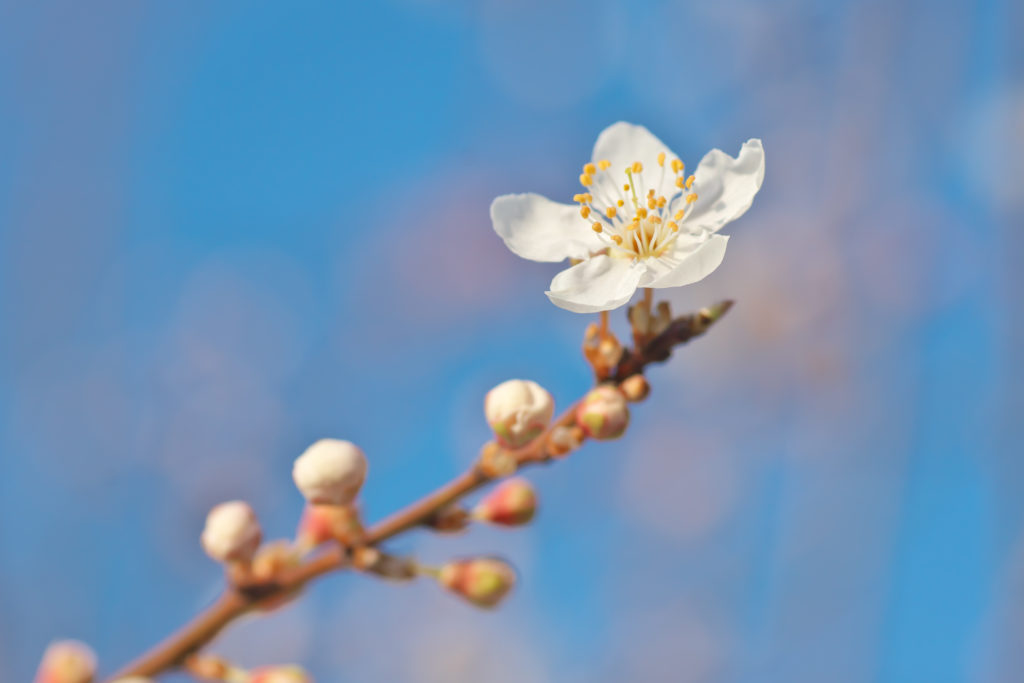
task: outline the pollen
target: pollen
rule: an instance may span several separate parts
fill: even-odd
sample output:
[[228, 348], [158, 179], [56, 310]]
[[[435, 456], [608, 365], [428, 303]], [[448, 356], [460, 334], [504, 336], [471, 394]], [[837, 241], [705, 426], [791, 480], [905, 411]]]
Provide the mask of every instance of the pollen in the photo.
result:
[[[579, 213], [592, 229], [614, 254], [634, 259], [659, 258], [668, 253], [680, 235], [686, 233], [684, 219], [688, 206], [696, 201], [697, 195], [690, 190], [695, 177], [684, 175], [685, 166], [681, 160], [669, 157], [669, 152], [663, 151], [656, 154], [657, 169], [652, 167], [647, 178], [643, 178], [643, 162], [637, 161], [613, 169], [616, 173], [624, 171], [626, 178], [619, 189], [611, 179], [598, 174], [610, 170], [613, 164], [607, 159], [596, 160], [582, 165], [581, 184], [589, 191], [573, 195], [573, 201], [579, 204]], [[666, 177], [666, 166], [671, 167], [672, 173]]]

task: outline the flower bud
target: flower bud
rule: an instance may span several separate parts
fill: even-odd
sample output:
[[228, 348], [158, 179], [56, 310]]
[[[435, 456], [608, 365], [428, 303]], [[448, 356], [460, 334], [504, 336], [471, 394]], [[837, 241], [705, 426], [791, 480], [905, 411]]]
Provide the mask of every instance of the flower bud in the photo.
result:
[[554, 403], [550, 394], [536, 383], [528, 380], [509, 380], [495, 387], [487, 393], [484, 406], [486, 419], [501, 444], [509, 448], [517, 449], [524, 446], [541, 434], [551, 421], [554, 409]]
[[459, 560], [444, 565], [440, 570], [438, 576], [439, 582], [450, 591], [462, 597], [476, 606], [488, 608], [496, 606], [515, 584], [516, 576], [514, 570], [502, 560], [484, 557]]
[[46, 650], [33, 683], [89, 683], [93, 681], [96, 670], [96, 658], [91, 648], [81, 642], [69, 640], [52, 643]]
[[488, 442], [482, 447], [478, 463], [479, 470], [490, 479], [509, 476], [515, 472], [518, 467], [518, 462], [515, 455], [494, 442]]
[[243, 501], [231, 501], [215, 506], [207, 516], [206, 524], [201, 536], [201, 543], [207, 554], [215, 560], [226, 563], [247, 562], [252, 559], [262, 539], [262, 532], [255, 514], [250, 506]]
[[360, 521], [358, 512], [353, 506], [319, 505], [307, 505], [301, 518], [297, 532], [297, 544], [301, 552], [305, 553], [325, 542], [335, 540], [347, 545], [353, 545], [362, 540], [364, 530]]
[[501, 483], [477, 505], [473, 512], [474, 516], [478, 519], [503, 526], [516, 526], [528, 523], [533, 517], [536, 511], [537, 503], [535, 492], [531, 484], [523, 478], [514, 478]]
[[363, 451], [350, 442], [336, 439], [322, 439], [313, 444], [295, 461], [293, 469], [293, 479], [308, 502], [316, 504], [347, 505], [355, 498], [364, 481], [367, 470], [367, 463]]
[[297, 666], [275, 666], [273, 667], [265, 667], [252, 671], [248, 680], [251, 683], [313, 683], [313, 680], [305, 670]]
[[589, 437], [602, 440], [619, 438], [624, 432], [629, 423], [629, 409], [624, 395], [617, 387], [610, 385], [601, 385], [589, 392], [583, 399], [577, 408], [576, 417], [578, 423]]
[[638, 402], [643, 400], [650, 394], [650, 385], [642, 374], [636, 374], [627, 378], [620, 383], [619, 387], [628, 402]]

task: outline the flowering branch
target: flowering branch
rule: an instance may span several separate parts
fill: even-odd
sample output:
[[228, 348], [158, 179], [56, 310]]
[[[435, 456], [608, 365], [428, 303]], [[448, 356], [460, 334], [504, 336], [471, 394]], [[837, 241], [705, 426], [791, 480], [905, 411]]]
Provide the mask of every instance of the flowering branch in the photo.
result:
[[[220, 597], [191, 622], [125, 668], [112, 683], [146, 683], [147, 677], [182, 668], [199, 679], [229, 683], [311, 683], [299, 667], [272, 667], [247, 671], [202, 651], [220, 631], [246, 612], [271, 610], [290, 601], [318, 576], [348, 568], [397, 581], [426, 576], [478, 607], [495, 607], [513, 587], [516, 573], [501, 559], [482, 557], [453, 560], [438, 568], [388, 554], [379, 547], [390, 538], [422, 525], [438, 532], [461, 531], [473, 521], [509, 526], [525, 525], [533, 517], [537, 499], [528, 481], [507, 478], [523, 467], [565, 457], [588, 439], [619, 439], [629, 426], [629, 403], [643, 402], [651, 389], [642, 373], [648, 365], [668, 360], [676, 347], [704, 333], [733, 305], [729, 300], [690, 315], [673, 318], [668, 302], [654, 302], [654, 289], [683, 286], [704, 278], [721, 264], [728, 240], [718, 230], [747, 212], [764, 178], [764, 149], [759, 138], [746, 141], [735, 158], [715, 148], [705, 155], [692, 175], [685, 175], [685, 164], [644, 127], [620, 122], [602, 132], [579, 179], [585, 191], [574, 196], [574, 205], [560, 204], [535, 194], [505, 195], [493, 200], [490, 213], [494, 230], [514, 253], [527, 259], [549, 262], [570, 261], [571, 266], [554, 277], [547, 295], [555, 305], [579, 313], [601, 313], [600, 324], [591, 324], [584, 333], [583, 354], [593, 369], [596, 386], [553, 421], [554, 403], [549, 393], [531, 380], [508, 380], [488, 392], [483, 409], [496, 438], [483, 446], [476, 464], [455, 479], [367, 529], [363, 526], [355, 500], [367, 474], [366, 457], [356, 444], [328, 438], [314, 443], [295, 462], [292, 476], [307, 502], [296, 541], [265, 543], [253, 508], [241, 500], [224, 503], [210, 511], [200, 540], [207, 554], [224, 565], [228, 585]], [[65, 642], [52, 645], [45, 655], [35, 683], [93, 683], [96, 657], [80, 643]], [[626, 349], [609, 329], [608, 312], [629, 302], [638, 288], [644, 291], [643, 299], [628, 310], [633, 345]], [[470, 511], [459, 505], [463, 497], [498, 479], [505, 479]]]
[[[444, 530], [440, 515], [468, 494], [495, 480], [507, 477], [522, 467], [549, 462], [574, 450], [587, 438], [607, 438], [600, 425], [584, 415], [588, 399], [584, 396], [523, 447], [510, 449], [492, 441], [483, 447], [479, 461], [468, 470], [446, 484], [353, 537], [348, 543], [335, 543], [293, 566], [282, 566], [265, 578], [256, 571], [258, 561], [245, 571], [228, 564], [228, 585], [216, 601], [178, 631], [122, 669], [111, 681], [134, 677], [154, 676], [174, 669], [185, 668], [194, 674], [217, 667], [197, 658], [197, 654], [227, 626], [244, 614], [279, 604], [292, 598], [317, 577], [347, 568], [354, 568], [396, 579], [394, 570], [379, 569], [382, 560], [389, 557], [376, 549], [380, 544], [415, 527], [426, 526]], [[654, 335], [637, 326], [633, 308], [634, 330], [646, 342], [631, 349], [620, 349], [617, 360], [608, 367], [602, 365], [602, 356], [588, 354], [600, 384], [592, 394], [604, 387], [613, 387], [639, 401], [647, 393], [629, 385], [646, 385], [641, 374], [647, 365], [667, 360], [675, 348], [704, 333], [730, 309], [732, 302], [724, 301], [709, 308], [672, 320]], [[614, 340], [609, 332], [602, 342]]]

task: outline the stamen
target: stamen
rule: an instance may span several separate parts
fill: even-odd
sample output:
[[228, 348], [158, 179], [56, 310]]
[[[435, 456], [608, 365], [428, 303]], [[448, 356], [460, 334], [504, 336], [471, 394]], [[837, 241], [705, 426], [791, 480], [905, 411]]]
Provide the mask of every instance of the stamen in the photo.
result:
[[677, 159], [673, 159], [671, 163], [671, 167], [673, 172], [677, 174], [683, 170], [685, 166], [681, 160]]
[[576, 194], [572, 197], [574, 202], [583, 203], [587, 203], [587, 198], [586, 200], [587, 195], [583, 194]]
[[631, 167], [631, 171], [634, 173], [642, 173], [643, 169], [642, 163], [638, 161], [634, 161]]
[[625, 202], [621, 199], [620, 199], [616, 202], [619, 207], [623, 207]]
[[693, 184], [695, 179], [695, 175], [690, 175], [686, 180], [686, 181], [685, 185], [686, 189], [690, 189]]
[[686, 196], [686, 202], [687, 204], [691, 204], [697, 201], [698, 196], [694, 193], [692, 193]]
[[595, 233], [600, 233], [604, 230], [602, 224], [598, 222], [594, 222], [592, 225], [592, 228]]
[[580, 212], [581, 216], [585, 219], [589, 217], [591, 211], [590, 207], [586, 206], [582, 206], [584, 207], [581, 207]]
[[592, 184], [593, 180], [591, 175], [585, 173], [580, 175], [579, 181], [583, 186], [588, 187]]
[[601, 160], [597, 162], [598, 168], [603, 171], [608, 169], [611, 165], [611, 162], [607, 160]]
[[616, 212], [616, 207], [612, 206], [609, 206], [605, 211], [607, 217], [610, 218], [615, 218], [617, 211]]
[[657, 161], [658, 165], [663, 167], [664, 165], [665, 160], [666, 156], [664, 152], [659, 152], [657, 156]]

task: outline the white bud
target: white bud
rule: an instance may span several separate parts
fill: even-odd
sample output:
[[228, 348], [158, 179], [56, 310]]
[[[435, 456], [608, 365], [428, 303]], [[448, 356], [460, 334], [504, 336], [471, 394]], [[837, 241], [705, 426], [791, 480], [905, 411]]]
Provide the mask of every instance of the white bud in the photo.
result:
[[307, 501], [314, 504], [347, 505], [355, 498], [365, 479], [367, 468], [366, 458], [362, 450], [350, 442], [336, 439], [323, 439], [313, 444], [295, 461], [293, 469], [293, 479]]
[[243, 562], [251, 560], [262, 539], [261, 528], [254, 512], [250, 506], [243, 501], [231, 501], [215, 506], [208, 515], [201, 539], [203, 547], [210, 557], [220, 562]]
[[527, 444], [538, 436], [546, 429], [552, 418], [554, 410], [554, 402], [550, 394], [535, 382], [527, 380], [508, 380], [490, 390], [486, 396], [484, 406], [486, 419], [501, 444], [510, 448], [519, 448]]

